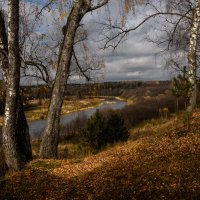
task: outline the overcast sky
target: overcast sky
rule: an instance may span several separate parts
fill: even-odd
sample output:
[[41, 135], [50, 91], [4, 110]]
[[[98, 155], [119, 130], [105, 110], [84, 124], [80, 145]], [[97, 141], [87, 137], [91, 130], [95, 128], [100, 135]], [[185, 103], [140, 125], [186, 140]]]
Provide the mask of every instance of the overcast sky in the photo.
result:
[[[89, 45], [91, 52], [95, 53], [104, 60], [105, 64], [105, 68], [103, 72], [104, 81], [136, 80], [166, 80], [171, 78], [170, 73], [164, 69], [165, 65], [165, 61], [163, 57], [162, 49], [154, 44], [149, 42], [145, 39], [147, 35], [152, 34], [155, 30], [155, 21], [150, 21], [142, 26], [141, 28], [136, 31], [132, 32], [128, 35], [127, 40], [120, 44], [117, 49], [113, 50], [114, 49], [104, 50], [100, 50], [102, 43], [97, 42], [99, 38], [98, 24], [95, 22], [104, 21], [104, 16], [106, 12], [104, 8], [97, 12], [96, 11], [91, 14], [87, 14], [84, 18], [82, 22], [88, 31], [89, 39]], [[141, 6], [136, 9], [136, 14], [135, 16], [131, 14], [127, 22], [127, 26], [133, 26], [139, 23], [148, 11], [143, 9]], [[44, 11], [43, 16], [46, 20], [43, 20], [43, 25], [38, 29], [48, 32], [50, 27], [48, 25], [51, 21], [51, 13]], [[112, 4], [109, 8], [112, 15], [118, 15], [119, 13], [118, 5], [116, 0], [111, 0]], [[38, 5], [43, 5], [46, 0], [25, 0], [30, 3], [34, 3]]]
[[[106, 67], [104, 71], [104, 77], [106, 81], [131, 80], [166, 80], [171, 78], [171, 74], [165, 69], [165, 65], [166, 61], [164, 56], [163, 49], [154, 44], [147, 41], [147, 36], [154, 34], [156, 26], [156, 21], [152, 20], [144, 24], [141, 28], [136, 31], [129, 33], [127, 40], [121, 43], [114, 52], [113, 49], [107, 50], [100, 50], [103, 44], [96, 43], [98, 37], [100, 33], [98, 31], [96, 22], [99, 20], [102, 21], [101, 17], [98, 16], [104, 15], [104, 8], [98, 15], [96, 13], [88, 14], [84, 18], [83, 22], [87, 28], [88, 32], [89, 32], [90, 44], [91, 49], [93, 49], [104, 59]], [[136, 11], [136, 15], [131, 14], [127, 22], [127, 26], [132, 27], [138, 24], [142, 21], [146, 15], [148, 11], [143, 8], [144, 7], [139, 7]], [[117, 5], [114, 0], [110, 8], [110, 12], [115, 14], [118, 12]]]

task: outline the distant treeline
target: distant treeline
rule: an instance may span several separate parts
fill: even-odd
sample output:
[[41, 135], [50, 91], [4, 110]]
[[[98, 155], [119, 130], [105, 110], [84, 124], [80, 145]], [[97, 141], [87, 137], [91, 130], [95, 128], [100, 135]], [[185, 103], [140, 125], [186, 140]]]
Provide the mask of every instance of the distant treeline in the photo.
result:
[[170, 81], [119, 81], [117, 82], [110, 82], [98, 83], [78, 84], [69, 84], [66, 89], [66, 95], [71, 96], [83, 97], [86, 96], [120, 96], [124, 91], [125, 90], [134, 89], [142, 86], [151, 85], [156, 85], [154, 86], [161, 85], [170, 85], [168, 84], [172, 82]]
[[[125, 91], [130, 90], [144, 86], [148, 86], [146, 85], [152, 86], [165, 85], [169, 85], [170, 81], [121, 81], [115, 82], [94, 83], [80, 84], [70, 84], [66, 85], [65, 97], [66, 96], [77, 96], [77, 98], [83, 98], [86, 96], [121, 96], [124, 92]], [[35, 86], [23, 86], [20, 88], [23, 101], [25, 105], [27, 104], [28, 100], [50, 98], [51, 94], [51, 88], [50, 88], [45, 85], [39, 85]], [[3, 114], [4, 108], [4, 99], [5, 97], [3, 85], [4, 84], [0, 83], [0, 114]]]

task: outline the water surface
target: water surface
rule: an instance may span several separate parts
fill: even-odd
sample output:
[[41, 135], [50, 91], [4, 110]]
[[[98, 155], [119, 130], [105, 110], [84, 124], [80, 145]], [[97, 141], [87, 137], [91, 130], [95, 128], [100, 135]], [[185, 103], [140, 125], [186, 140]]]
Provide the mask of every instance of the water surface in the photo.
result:
[[[89, 118], [92, 114], [94, 114], [97, 109], [101, 110], [104, 109], [122, 109], [126, 104], [127, 103], [122, 101], [116, 100], [115, 99], [113, 103], [113, 100], [105, 100], [101, 105], [94, 108], [88, 108], [88, 109], [75, 112], [65, 115], [64, 114], [61, 118], [61, 124], [66, 124], [78, 117], [78, 116], [83, 115], [84, 115]], [[41, 134], [45, 126], [46, 120], [38, 120], [29, 123], [29, 131], [31, 138], [36, 138], [40, 137]]]

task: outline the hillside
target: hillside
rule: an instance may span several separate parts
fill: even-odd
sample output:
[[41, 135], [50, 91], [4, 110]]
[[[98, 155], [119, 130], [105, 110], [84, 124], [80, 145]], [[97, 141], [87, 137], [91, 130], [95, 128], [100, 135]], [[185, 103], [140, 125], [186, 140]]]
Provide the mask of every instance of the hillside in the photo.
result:
[[182, 121], [174, 117], [167, 121], [159, 119], [144, 123], [139, 127], [131, 131], [131, 138], [127, 143], [123, 143], [107, 148], [99, 154], [89, 156], [81, 160], [34, 160], [28, 165], [25, 170], [8, 175], [5, 180], [0, 186], [1, 190], [0, 199], [106, 199], [196, 199], [200, 199], [200, 134], [200, 110], [196, 110], [193, 115], [190, 124], [190, 129], [187, 135]]

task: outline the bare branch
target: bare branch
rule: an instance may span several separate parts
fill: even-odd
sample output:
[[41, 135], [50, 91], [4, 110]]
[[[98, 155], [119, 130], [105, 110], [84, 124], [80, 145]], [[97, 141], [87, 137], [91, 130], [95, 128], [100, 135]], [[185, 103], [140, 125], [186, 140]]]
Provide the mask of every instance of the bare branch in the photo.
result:
[[[37, 78], [43, 81], [50, 87], [52, 86], [52, 82], [49, 76], [49, 74], [47, 70], [47, 67], [46, 66], [41, 63], [43, 62], [29, 61], [25, 61], [24, 63], [26, 67], [31, 66], [32, 66], [36, 67], [38, 71], [39, 71], [41, 76], [36, 75], [32, 74], [27, 75], [24, 69], [24, 77], [25, 76], [27, 76]], [[27, 68], [23, 68], [25, 69]]]
[[[180, 21], [184, 18], [191, 19], [189, 20], [193, 19], [187, 14], [192, 11], [190, 10], [189, 10], [184, 14], [183, 14], [175, 12], [159, 12], [152, 14], [151, 15], [147, 17], [136, 26], [132, 28], [126, 29], [119, 26], [113, 25], [109, 23], [110, 24], [104, 23], [99, 23], [102, 25], [107, 27], [109, 31], [114, 29], [118, 31], [114, 36], [112, 36], [104, 35], [105, 39], [104, 37], [101, 41], [106, 41], [106, 42], [103, 48], [104, 49], [111, 47], [115, 49], [123, 40], [128, 33], [132, 31], [134, 31], [141, 27], [144, 24], [151, 19], [156, 17], [159, 16], [163, 15], [178, 16], [180, 17]], [[109, 44], [112, 42], [117, 39], [118, 38], [119, 38], [115, 45]]]
[[98, 2], [97, 5], [93, 6], [89, 9], [89, 11], [93, 11], [104, 6], [105, 5], [110, 1], [108, 0], [102, 0]]
[[90, 81], [90, 77], [84, 72], [87, 72], [83, 70], [79, 63], [78, 58], [77, 59], [74, 49], [73, 51], [73, 56], [75, 60], [77, 66], [82, 74], [86, 79], [88, 81]]
[[43, 14], [41, 13], [46, 9], [48, 9], [50, 12], [50, 5], [56, 1], [54, 0], [49, 0], [49, 2], [44, 5], [39, 12], [36, 17], [36, 20], [40, 18], [39, 17]]

